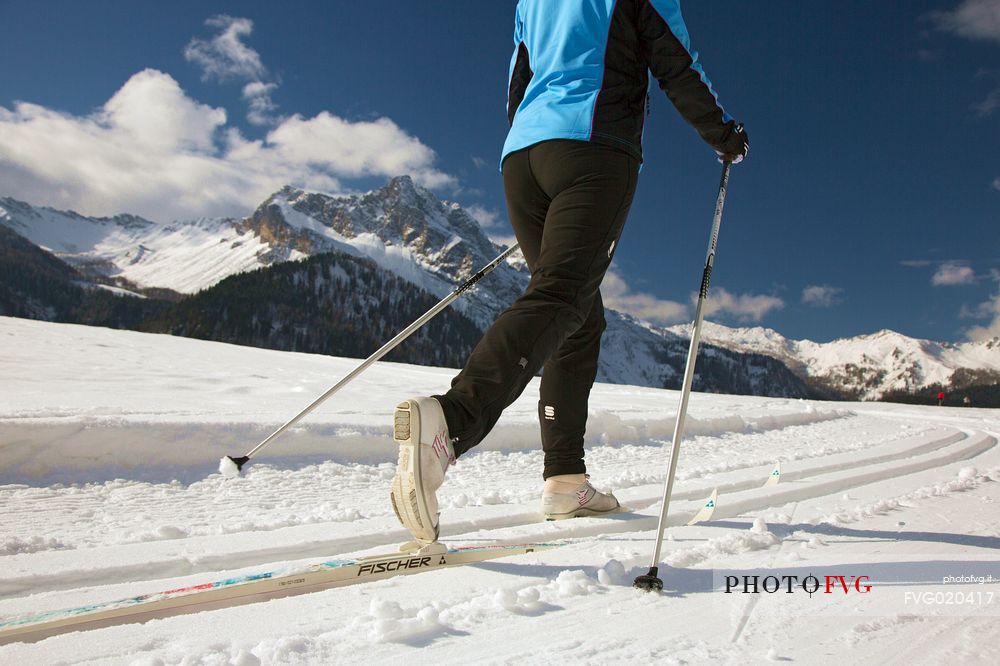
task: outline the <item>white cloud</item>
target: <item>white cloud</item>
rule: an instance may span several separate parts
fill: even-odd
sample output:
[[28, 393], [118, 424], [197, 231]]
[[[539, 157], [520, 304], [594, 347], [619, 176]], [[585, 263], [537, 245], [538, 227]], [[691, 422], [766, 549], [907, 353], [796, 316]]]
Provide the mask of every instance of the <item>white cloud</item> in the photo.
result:
[[482, 206], [473, 204], [463, 207], [479, 224], [483, 229], [490, 229], [503, 226], [503, 219], [498, 211], [486, 208]]
[[1000, 294], [979, 305], [976, 309], [976, 316], [984, 317], [992, 317], [991, 322], [983, 326], [972, 327], [965, 332], [969, 340], [976, 341], [990, 340], [1000, 335]]
[[953, 262], [946, 262], [941, 265], [932, 277], [932, 285], [937, 286], [955, 286], [975, 283], [976, 277], [972, 268], [964, 264]]
[[[965, 0], [953, 10], [929, 12], [926, 16], [941, 30], [972, 40], [983, 40], [1000, 42], [1000, 0]], [[1000, 107], [1000, 87], [996, 87], [981, 101], [972, 106], [982, 116], [989, 116]], [[977, 75], [990, 75], [988, 70]]]
[[277, 83], [266, 83], [259, 81], [253, 81], [244, 86], [242, 92], [243, 99], [248, 102], [249, 108], [247, 116], [249, 122], [255, 125], [262, 126], [271, 125], [278, 121], [275, 115], [277, 107], [270, 95], [277, 87]]
[[474, 165], [478, 169], [482, 169], [489, 165], [488, 164], [487, 161], [480, 157], [476, 156], [472, 156], [471, 159]]
[[1000, 109], [1000, 88], [996, 88], [990, 92], [984, 100], [974, 105], [974, 109], [982, 116], [988, 116], [998, 109]]
[[967, 319], [989, 319], [993, 317], [995, 307], [993, 299], [979, 304], [974, 307], [970, 307], [966, 305], [962, 306], [959, 313], [960, 318]]
[[1000, 176], [993, 181], [992, 186], [996, 190], [1000, 191]]
[[433, 188], [455, 184], [454, 178], [431, 167], [436, 157], [434, 151], [404, 131], [390, 119], [384, 117], [371, 121], [351, 122], [325, 111], [308, 120], [297, 114], [285, 119], [267, 135], [267, 144], [282, 158], [292, 163], [327, 169], [346, 177], [411, 174], [419, 184]]
[[[973, 327], [965, 331], [969, 340], [976, 341], [991, 340], [996, 337], [1000, 336], [1000, 293], [994, 295], [984, 302], [979, 304], [974, 308], [962, 307], [960, 317], [967, 318], [987, 319], [991, 321], [985, 325]], [[1000, 285], [1000, 270], [991, 269], [988, 277]]]
[[826, 285], [810, 285], [803, 289], [801, 300], [803, 304], [809, 305], [815, 307], [821, 307], [826, 308], [831, 307], [842, 302], [843, 289]]
[[219, 15], [207, 20], [205, 25], [219, 29], [219, 33], [210, 40], [193, 39], [184, 50], [185, 58], [202, 69], [202, 80], [231, 81], [249, 81], [242, 88], [242, 97], [248, 104], [247, 120], [252, 124], [260, 126], [270, 126], [278, 123], [277, 106], [271, 96], [278, 86], [277, 82], [268, 80], [268, 73], [258, 52], [245, 44], [242, 39], [251, 35], [254, 24], [250, 19]]
[[939, 29], [956, 34], [967, 39], [1000, 41], [1000, 0], [964, 0], [959, 6], [951, 11], [939, 11], [933, 12], [929, 15]]
[[147, 69], [132, 76], [102, 108], [86, 116], [76, 116], [20, 101], [10, 109], [0, 106], [0, 179], [9, 194], [40, 203], [103, 215], [130, 211], [156, 220], [218, 215], [245, 215], [266, 196], [287, 184], [331, 192], [341, 191], [341, 179], [364, 176], [387, 177], [410, 173], [423, 186], [434, 187], [453, 184], [455, 179], [434, 168], [435, 152], [387, 118], [355, 123], [325, 112], [308, 120], [297, 115], [281, 121], [263, 140], [247, 141], [236, 128], [228, 127], [225, 110], [204, 105], [186, 95], [174, 79], [161, 71]]
[[233, 17], [226, 15], [217, 15], [206, 20], [205, 25], [220, 29], [220, 33], [208, 40], [193, 38], [184, 51], [185, 58], [201, 67], [203, 80], [227, 81], [232, 80], [262, 80], [267, 74], [258, 52], [244, 44], [242, 39], [252, 33], [253, 23], [250, 19]]
[[[784, 302], [778, 297], [767, 295], [744, 294], [740, 295], [734, 294], [722, 288], [713, 288], [705, 305], [704, 313], [706, 317], [716, 314], [730, 315], [741, 321], [748, 321], [759, 322], [769, 313], [784, 307]], [[692, 302], [697, 302], [697, 294], [692, 294]]]
[[672, 301], [660, 299], [650, 294], [644, 293], [634, 293], [626, 282], [615, 270], [611, 269], [607, 272], [601, 285], [601, 293], [605, 306], [634, 316], [642, 320], [661, 325], [667, 325], [686, 320], [688, 316], [688, 308], [683, 304]]

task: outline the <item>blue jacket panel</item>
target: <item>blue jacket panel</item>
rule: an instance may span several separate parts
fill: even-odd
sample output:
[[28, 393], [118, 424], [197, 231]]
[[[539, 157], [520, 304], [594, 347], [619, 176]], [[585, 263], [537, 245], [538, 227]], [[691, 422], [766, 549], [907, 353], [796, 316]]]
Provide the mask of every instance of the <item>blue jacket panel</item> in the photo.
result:
[[501, 157], [549, 139], [571, 139], [597, 142], [618, 147], [641, 159], [641, 140], [650, 71], [672, 102], [710, 145], [721, 150], [732, 137], [736, 122], [723, 110], [693, 48], [677, 0], [519, 0], [515, 14], [514, 49], [509, 72], [508, 116], [511, 126]]

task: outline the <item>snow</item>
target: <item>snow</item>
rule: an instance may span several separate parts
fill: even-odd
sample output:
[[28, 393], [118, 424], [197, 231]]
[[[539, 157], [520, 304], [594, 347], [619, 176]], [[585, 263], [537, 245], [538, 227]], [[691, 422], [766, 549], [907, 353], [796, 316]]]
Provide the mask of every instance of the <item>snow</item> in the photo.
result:
[[239, 477], [240, 469], [230, 456], [223, 456], [220, 460], [218, 469], [221, 475], [226, 478], [234, 478]]
[[[379, 663], [732, 663], [869, 661], [873, 663], [993, 663], [1000, 632], [1000, 527], [997, 522], [1000, 420], [997, 410], [693, 395], [659, 570], [667, 589], [661, 596], [635, 591], [630, 582], [648, 569], [678, 393], [598, 383], [592, 398], [587, 460], [595, 486], [612, 489], [631, 511], [603, 519], [540, 521], [541, 461], [536, 424], [537, 382], [532, 382], [481, 448], [459, 459], [441, 488], [442, 541], [454, 543], [559, 541], [561, 548], [464, 567], [208, 611], [0, 646], [0, 663], [194, 664]], [[386, 552], [407, 539], [386, 501], [395, 458], [390, 432], [391, 409], [400, 398], [443, 390], [453, 374], [451, 370], [378, 363], [245, 466], [241, 476], [226, 478], [216, 470], [223, 455], [241, 455], [357, 365], [357, 360], [278, 352], [156, 335], [0, 318], [0, 498], [0, 619], [106, 601], [330, 559]], [[870, 576], [871, 593], [724, 594], [726, 576]], [[718, 507], [710, 522], [684, 525], [717, 487]], [[780, 484], [762, 487], [777, 460], [783, 465]]]
[[[159, 224], [130, 216], [111, 218], [90, 218], [46, 208], [33, 208], [22, 203], [13, 214], [1, 207], [3, 214], [0, 218], [32, 242], [72, 264], [100, 265], [102, 271], [112, 277], [121, 277], [141, 286], [168, 288], [183, 293], [193, 293], [216, 283], [227, 276], [261, 267], [260, 255], [270, 249], [259, 238], [239, 228], [230, 219], [207, 219]], [[1, 200], [2, 204], [14, 209], [14, 200]]]
[[183, 293], [193, 293], [213, 284], [230, 275], [255, 269], [264, 265], [259, 256], [270, 248], [257, 237], [238, 229], [226, 220], [209, 219], [190, 222], [179, 222], [152, 227], [140, 236], [133, 233], [116, 233], [105, 238], [88, 253], [88, 257], [105, 258], [115, 264], [119, 275], [135, 283], [171, 289]]
[[[1000, 372], [1000, 348], [996, 340], [951, 344], [911, 338], [890, 330], [884, 330], [871, 334], [819, 343], [809, 340], [790, 340], [771, 329], [761, 327], [745, 328], [731, 328], [705, 321], [702, 336], [704, 341], [736, 351], [763, 353], [779, 359], [794, 370], [798, 369], [813, 377], [828, 377], [851, 388], [862, 388], [865, 399], [876, 399], [886, 392], [895, 389], [912, 391], [936, 383], [947, 385], [955, 369], [964, 368]], [[866, 378], [878, 378], [874, 385], [865, 387], [862, 379], [850, 376], [859, 368], [864, 370]], [[666, 330], [679, 335], [688, 335], [689, 326], [676, 326]]]
[[98, 284], [97, 287], [103, 290], [105, 290], [118, 296], [125, 296], [143, 299], [147, 298], [144, 295], [128, 290], [108, 285]]

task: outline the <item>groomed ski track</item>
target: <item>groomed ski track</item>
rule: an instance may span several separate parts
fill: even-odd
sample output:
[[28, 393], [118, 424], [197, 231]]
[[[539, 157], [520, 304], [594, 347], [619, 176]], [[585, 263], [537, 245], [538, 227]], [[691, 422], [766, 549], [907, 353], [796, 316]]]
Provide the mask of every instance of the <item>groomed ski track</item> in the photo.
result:
[[[989, 663], [997, 639], [1000, 604], [953, 608], [905, 605], [905, 592], [988, 589], [978, 585], [941, 587], [942, 577], [966, 573], [1000, 578], [1000, 530], [996, 521], [1000, 470], [1000, 417], [994, 410], [930, 408], [875, 404], [817, 403], [695, 394], [691, 402], [696, 429], [683, 445], [661, 572], [669, 590], [660, 597], [635, 593], [630, 581], [647, 567], [669, 447], [665, 436], [677, 393], [647, 392], [666, 407], [642, 421], [647, 390], [601, 386], [595, 393], [595, 434], [588, 433], [588, 465], [598, 487], [611, 487], [632, 512], [605, 518], [542, 523], [538, 510], [540, 453], [530, 440], [518, 446], [512, 441], [531, 433], [535, 394], [515, 405], [513, 422], [499, 424], [500, 444], [464, 458], [450, 471], [442, 494], [442, 541], [457, 546], [493, 543], [563, 542], [557, 550], [268, 601], [0, 646], [0, 663], [366, 663], [405, 660], [411, 663], [765, 663], [784, 660], [843, 664], [846, 650], [873, 662], [908, 664], [958, 659], [966, 663]], [[385, 498], [393, 463], [337, 453], [327, 462], [261, 461], [239, 480], [226, 481], [205, 464], [204, 480], [171, 482], [171, 470], [84, 483], [52, 484], [48, 467], [19, 484], [0, 486], [0, 618], [67, 608], [335, 558], [380, 554], [406, 540]], [[728, 598], [716, 589], [720, 575], [767, 574], [773, 570], [799, 575], [869, 575], [878, 593], [862, 598], [792, 595]], [[387, 365], [373, 370], [378, 397], [349, 403], [349, 410], [392, 409], [392, 383], [415, 392], [448, 376], [448, 371]], [[33, 428], [46, 433], [55, 415], [40, 410], [36, 417], [0, 418], [0, 442], [13, 424], [26, 447]], [[139, 426], [127, 420], [79, 426], [124, 447]], [[336, 413], [321, 427], [347, 437], [379, 437], [379, 425], [352, 424]], [[718, 509], [709, 523], [684, 526], [715, 487], [719, 489]], [[762, 487], [778, 460], [783, 473], [778, 486]]]
[[[998, 439], [990, 433], [939, 428], [921, 436], [871, 447], [863, 454], [837, 454], [785, 464], [780, 485], [763, 489], [770, 466], [737, 467], [727, 473], [710, 475], [708, 479], [694, 478], [679, 486], [667, 525], [684, 526], [715, 487], [721, 494], [714, 521], [814, 498], [834, 495], [850, 489], [972, 459], [993, 449]], [[19, 578], [0, 572], [0, 593], [2, 597], [64, 589], [80, 584], [105, 585], [125, 580], [170, 578], [176, 576], [229, 571], [244, 567], [274, 567], [286, 561], [343, 554], [368, 554], [379, 547], [384, 550], [409, 539], [408, 532], [384, 518], [352, 521], [350, 527], [364, 532], [326, 540], [293, 541], [267, 548], [239, 549], [239, 534], [204, 539], [206, 550], [218, 550], [218, 542], [227, 541], [228, 551], [197, 557], [163, 555], [162, 559], [150, 560], [150, 545], [121, 546], [105, 559], [97, 548], [95, 561], [115, 560], [115, 566], [74, 568], [79, 558], [75, 551], [55, 550], [31, 556], [48, 573]], [[606, 519], [584, 519], [543, 523], [534, 503], [498, 506], [494, 509], [453, 509], [445, 511], [440, 540], [459, 544], [509, 538], [530, 543], [655, 529], [662, 481], [617, 491], [620, 500], [632, 511]], [[348, 532], [340, 524], [332, 524], [330, 532]], [[166, 554], [174, 549], [168, 540], [162, 549]], [[463, 518], [470, 512], [481, 517]], [[293, 535], [281, 534], [283, 542]]]
[[[953, 477], [968, 464], [1000, 469], [997, 434], [989, 431], [938, 426], [911, 437], [873, 444], [861, 452], [837, 453], [784, 462], [781, 484], [763, 488], [771, 465], [736, 466], [727, 472], [688, 477], [680, 488], [671, 518], [665, 558], [668, 565], [691, 568], [717, 556], [711, 540], [697, 537], [699, 533], [722, 531], [747, 521], [749, 516], [794, 506], [795, 522], [771, 531], [789, 537], [797, 528], [822, 532], [823, 511], [808, 512], [809, 505], [819, 507], [850, 490], [853, 500], [870, 500], [869, 512], [876, 516], [943, 479]], [[4, 558], [44, 573], [16, 576], [17, 567], [5, 567], [0, 577], [0, 605], [6, 617], [11, 608], [53, 608], [77, 593], [89, 599], [109, 599], [120, 592], [153, 591], [175, 584], [187, 584], [287, 565], [290, 560], [346, 554], [363, 555], [381, 552], [404, 539], [404, 533], [382, 519], [369, 518], [351, 523], [359, 534], [324, 540], [287, 541], [297, 530], [286, 528], [274, 531], [285, 543], [268, 548], [238, 550], [239, 534], [203, 538], [205, 550], [215, 550], [214, 556], [168, 556], [179, 545], [168, 540], [151, 544], [164, 555], [151, 559], [150, 543], [92, 548], [84, 568], [79, 567], [81, 551], [53, 550]], [[656, 522], [660, 485], [646, 483], [617, 491], [623, 502], [635, 510], [609, 519], [581, 519], [551, 523], [540, 522], [533, 503], [490, 505], [488, 517], [464, 518], [465, 513], [481, 513], [486, 507], [445, 509], [442, 540], [459, 545], [493, 542], [564, 541], [594, 551], [594, 545], [616, 541], [616, 535], [651, 534]], [[707, 526], [682, 527], [714, 487], [720, 488], [719, 508]], [[538, 556], [529, 554], [497, 568], [538, 568], [541, 575], [555, 573], [550, 565], [537, 564]], [[884, 497], [879, 487], [890, 480], [909, 489], [895, 497]], [[604, 574], [606, 579], [618, 573], [616, 584], [625, 585], [638, 568]], [[220, 541], [227, 541], [231, 550], [220, 553]], [[807, 436], [810, 426], [794, 426]], [[866, 511], [862, 509], [854, 519], [863, 521]], [[448, 571], [425, 575], [448, 577]], [[343, 524], [327, 525], [336, 533]], [[747, 545], [735, 543], [737, 552]], [[227, 608], [225, 601], [214, 608]], [[489, 571], [491, 565], [477, 565]]]

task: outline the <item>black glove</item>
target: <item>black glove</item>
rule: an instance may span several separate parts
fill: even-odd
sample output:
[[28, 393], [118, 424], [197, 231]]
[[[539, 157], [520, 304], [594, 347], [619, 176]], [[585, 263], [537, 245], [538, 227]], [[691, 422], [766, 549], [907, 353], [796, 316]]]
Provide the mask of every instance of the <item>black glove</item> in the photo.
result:
[[749, 148], [749, 141], [744, 126], [740, 123], [736, 123], [725, 142], [715, 148], [721, 162], [729, 161], [733, 164], [738, 164], [748, 156]]

